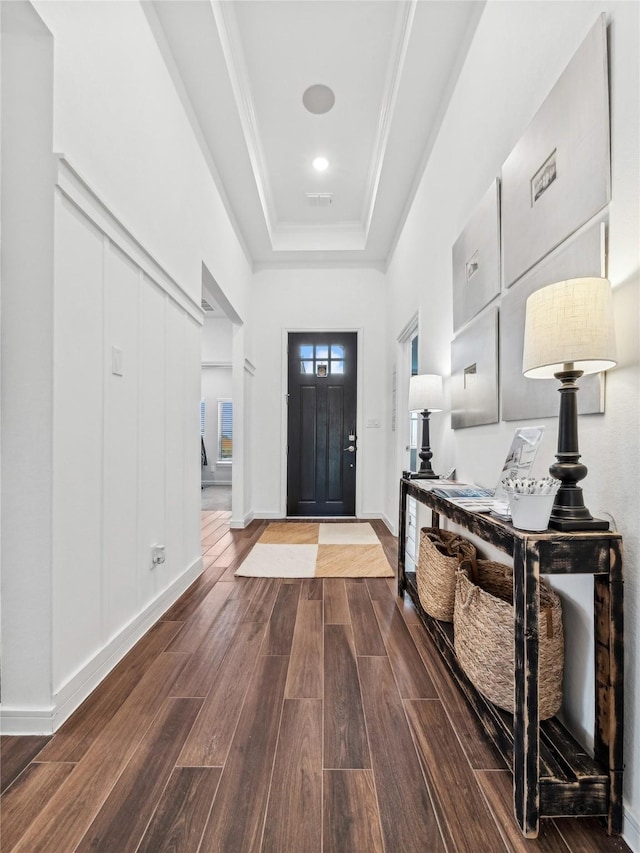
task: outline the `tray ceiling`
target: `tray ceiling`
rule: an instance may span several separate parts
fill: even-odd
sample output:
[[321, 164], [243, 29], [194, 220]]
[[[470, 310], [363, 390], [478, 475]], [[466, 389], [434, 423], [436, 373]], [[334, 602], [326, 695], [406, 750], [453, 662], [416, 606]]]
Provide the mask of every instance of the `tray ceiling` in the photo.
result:
[[[164, 0], [142, 4], [232, 220], [254, 266], [328, 262], [385, 264], [394, 245], [456, 81], [483, 5], [479, 2], [376, 0]], [[316, 83], [330, 88], [336, 99], [330, 111], [316, 115], [303, 105], [303, 93]], [[318, 155], [329, 160], [329, 168], [319, 173], [311, 164]]]

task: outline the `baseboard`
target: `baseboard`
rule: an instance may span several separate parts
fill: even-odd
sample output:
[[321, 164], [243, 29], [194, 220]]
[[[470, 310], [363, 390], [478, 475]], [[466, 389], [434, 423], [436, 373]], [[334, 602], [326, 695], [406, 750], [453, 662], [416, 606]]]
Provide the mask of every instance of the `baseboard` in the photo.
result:
[[99, 684], [144, 634], [202, 573], [202, 558], [200, 557], [178, 578], [126, 626], [102, 649], [64, 684], [54, 696], [52, 705], [48, 707], [21, 708], [4, 706], [0, 711], [0, 729], [3, 735], [52, 735]]
[[273, 511], [260, 510], [256, 510], [253, 515], [256, 519], [265, 520], [283, 520], [285, 516], [283, 516], [282, 512], [277, 510]]
[[55, 710], [53, 706], [48, 707], [14, 708], [3, 706], [0, 712], [0, 731], [3, 736], [8, 735], [53, 735], [53, 716]]
[[243, 529], [247, 527], [255, 517], [253, 511], [251, 511], [244, 516], [245, 517], [239, 519], [232, 517], [230, 521], [230, 527], [233, 529]]
[[395, 521], [391, 521], [384, 513], [381, 517], [383, 522], [384, 522], [390, 532], [394, 536], [398, 536], [398, 525], [397, 518]]
[[395, 526], [388, 518], [384, 513], [360, 512], [357, 517], [360, 519], [378, 519], [382, 521], [393, 535], [397, 535], [397, 531], [395, 530]]
[[640, 822], [627, 806], [623, 806], [623, 831], [622, 836], [627, 844], [634, 853], [640, 853]]

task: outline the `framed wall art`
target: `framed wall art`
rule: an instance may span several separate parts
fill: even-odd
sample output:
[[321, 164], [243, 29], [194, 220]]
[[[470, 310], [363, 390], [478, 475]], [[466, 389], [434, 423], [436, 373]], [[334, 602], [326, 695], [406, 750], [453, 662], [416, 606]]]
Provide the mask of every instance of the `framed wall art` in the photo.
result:
[[498, 308], [490, 308], [470, 322], [456, 337], [452, 342], [451, 411], [451, 424], [453, 429], [465, 428], [485, 424], [495, 423], [499, 420], [498, 396]]
[[[526, 301], [533, 292], [556, 281], [587, 276], [605, 276], [605, 222], [598, 222], [567, 241], [526, 275], [503, 295], [501, 306], [500, 339], [500, 370], [502, 419], [507, 421], [558, 416], [558, 384], [556, 380], [534, 380], [525, 378], [522, 374], [523, 347]], [[604, 412], [604, 373], [585, 376], [578, 380], [580, 391], [577, 397], [580, 414]]]
[[606, 27], [604, 13], [599, 18], [575, 54], [502, 167], [501, 196], [502, 220], [502, 253], [505, 285], [509, 287], [542, 258], [606, 206], [611, 196], [608, 81]]
[[465, 228], [456, 241], [452, 250], [453, 288], [453, 326], [455, 332], [473, 317], [496, 296], [500, 294], [500, 244], [499, 181], [497, 178], [478, 204]]

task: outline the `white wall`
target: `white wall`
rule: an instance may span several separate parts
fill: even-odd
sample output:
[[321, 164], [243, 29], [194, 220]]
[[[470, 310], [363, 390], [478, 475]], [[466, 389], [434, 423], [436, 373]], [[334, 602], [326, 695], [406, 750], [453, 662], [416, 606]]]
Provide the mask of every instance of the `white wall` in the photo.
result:
[[55, 89], [54, 144], [88, 180], [94, 189], [145, 247], [151, 248], [157, 260], [193, 299], [199, 302], [202, 282], [201, 263], [205, 263], [240, 315], [246, 314], [245, 289], [251, 271], [221, 201], [139, 2], [75, 3], [37, 0], [34, 5], [55, 38]]
[[[53, 202], [51, 182], [53, 43], [50, 35], [28, 3], [2, 4], [2, 96], [2, 322], [1, 333], [2, 359], [2, 482], [2, 695], [4, 707], [19, 688], [25, 705], [34, 708], [46, 708], [50, 699], [51, 668], [50, 641], [51, 634], [52, 450], [53, 233]], [[23, 672], [31, 673], [27, 682]]]
[[[13, 226], [13, 244], [23, 256], [12, 256], [10, 311], [2, 317], [14, 330], [3, 339], [3, 450], [21, 463], [13, 470], [3, 464], [3, 527], [14, 525], [21, 552], [3, 552], [3, 731], [44, 734], [56, 728], [200, 570], [199, 521], [199, 437], [201, 289], [203, 261], [240, 318], [247, 310], [246, 289], [251, 273], [139, 4], [45, 2], [24, 6], [35, 24], [15, 53], [10, 71], [23, 63], [22, 78], [35, 88], [6, 101], [3, 84], [3, 147], [8, 134], [13, 194], [5, 195], [8, 174], [3, 169], [3, 202], [23, 198], [28, 216], [16, 205], [3, 213], [4, 237]], [[4, 121], [12, 102], [41, 117], [42, 132], [29, 135], [22, 124]], [[166, 545], [166, 563], [151, 569], [151, 544]], [[113, 346], [123, 353], [123, 375], [112, 374]], [[57, 162], [55, 151], [64, 151], [66, 159]]]
[[[252, 307], [255, 320], [252, 338], [253, 355], [256, 371], [253, 381], [252, 405], [254, 429], [254, 438], [251, 445], [252, 467], [254, 471], [252, 504], [256, 517], [281, 517], [286, 511], [285, 475], [286, 471], [286, 411], [284, 397], [286, 390], [286, 331], [336, 329], [360, 331], [359, 349], [358, 444], [356, 510], [359, 517], [380, 517], [387, 502], [384, 463], [390, 431], [389, 398], [390, 377], [385, 348], [387, 331], [385, 301], [386, 297], [385, 277], [381, 272], [371, 269], [321, 269], [291, 270], [264, 270], [255, 274], [251, 294]], [[366, 428], [366, 421], [379, 420], [380, 428]]]
[[231, 484], [233, 464], [217, 462], [217, 400], [233, 398], [232, 365], [232, 322], [225, 318], [215, 318], [205, 317], [202, 333], [202, 364], [201, 395], [205, 402], [205, 444], [209, 464], [202, 471], [202, 484], [217, 483]]
[[[144, 613], [144, 625], [157, 613], [156, 599], [165, 605], [173, 585], [182, 588], [199, 570], [198, 484], [199, 324], [122, 250], [115, 238], [107, 238], [92, 219], [91, 201], [78, 195], [82, 210], [58, 189], [56, 200], [56, 250], [54, 317], [53, 578], [53, 694], [55, 707], [69, 701], [104, 650], [119, 644]], [[152, 567], [151, 545], [165, 544], [166, 562]], [[122, 376], [112, 373], [112, 349], [115, 345], [122, 353]]]
[[[639, 497], [638, 302], [639, 90], [638, 3], [488, 2], [388, 271], [389, 353], [394, 353], [394, 340], [410, 314], [420, 309], [420, 371], [449, 373], [452, 331], [451, 248], [477, 203], [601, 11], [606, 11], [609, 24], [611, 84], [612, 201], [609, 208], [609, 276], [613, 284], [619, 348], [619, 366], [608, 373], [606, 415], [580, 418], [580, 448], [590, 473], [584, 484], [585, 502], [594, 515], [611, 514], [625, 541], [625, 652], [626, 656], [625, 757], [626, 837], [640, 850], [640, 706], [638, 612], [640, 564], [638, 537]], [[576, 578], [555, 583], [567, 590], [564, 594], [568, 636], [566, 712], [574, 728], [588, 738], [593, 729], [591, 581]], [[449, 432], [449, 417], [441, 417], [431, 437], [442, 469], [455, 464], [461, 479], [494, 484], [516, 424], [505, 423]], [[537, 462], [543, 470], [554, 458], [558, 419], [551, 417]], [[397, 479], [395, 455], [388, 452], [389, 479]], [[586, 675], [586, 686], [571, 681], [575, 671]], [[388, 494], [387, 512], [392, 512], [395, 495]]]

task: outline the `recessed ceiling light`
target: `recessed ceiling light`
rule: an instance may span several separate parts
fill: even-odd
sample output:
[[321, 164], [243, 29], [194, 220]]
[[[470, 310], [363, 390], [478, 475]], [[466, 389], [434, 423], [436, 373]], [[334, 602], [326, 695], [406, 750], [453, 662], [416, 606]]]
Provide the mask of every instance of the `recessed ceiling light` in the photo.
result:
[[314, 84], [305, 90], [302, 98], [305, 108], [310, 112], [314, 114], [324, 114], [331, 110], [335, 102], [335, 96], [332, 90], [328, 86], [320, 84]]
[[329, 161], [324, 157], [319, 156], [315, 158], [312, 163], [313, 166], [316, 170], [321, 172], [326, 170], [329, 165]]

